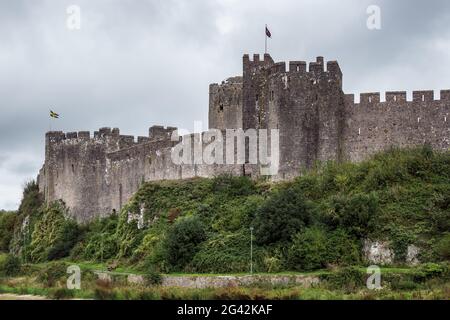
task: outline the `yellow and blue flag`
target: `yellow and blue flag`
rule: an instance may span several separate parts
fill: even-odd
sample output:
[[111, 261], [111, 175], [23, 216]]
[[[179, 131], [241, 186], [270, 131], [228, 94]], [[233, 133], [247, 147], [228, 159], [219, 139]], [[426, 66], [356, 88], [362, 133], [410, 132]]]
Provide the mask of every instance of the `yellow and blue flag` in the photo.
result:
[[50, 117], [57, 119], [59, 118], [59, 114], [58, 114], [55, 112], [51, 110], [50, 111]]

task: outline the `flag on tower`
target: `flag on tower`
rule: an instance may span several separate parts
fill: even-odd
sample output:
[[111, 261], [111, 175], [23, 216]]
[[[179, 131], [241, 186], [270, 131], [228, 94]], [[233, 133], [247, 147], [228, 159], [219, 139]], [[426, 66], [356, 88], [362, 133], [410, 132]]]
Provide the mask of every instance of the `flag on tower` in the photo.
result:
[[50, 117], [57, 119], [59, 118], [59, 114], [57, 114], [57, 113], [52, 111], [51, 109], [50, 112]]

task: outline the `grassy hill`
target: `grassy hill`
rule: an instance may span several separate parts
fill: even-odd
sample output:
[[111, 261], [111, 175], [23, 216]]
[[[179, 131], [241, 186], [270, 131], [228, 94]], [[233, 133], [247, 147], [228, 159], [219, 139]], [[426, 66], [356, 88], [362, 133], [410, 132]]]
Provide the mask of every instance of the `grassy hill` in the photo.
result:
[[[64, 203], [56, 202], [46, 209], [34, 183], [28, 185], [16, 218], [14, 235], [9, 245], [12, 252], [21, 256], [23, 261], [38, 262], [66, 258], [76, 261], [109, 262], [116, 261], [120, 265], [161, 272], [228, 273], [246, 272], [249, 268], [250, 240], [250, 227], [254, 228], [253, 247], [254, 269], [257, 272], [305, 271], [348, 265], [365, 265], [361, 244], [364, 239], [388, 240], [395, 253], [395, 264], [403, 265], [408, 245], [413, 244], [420, 248], [420, 261], [425, 262], [448, 261], [450, 253], [450, 153], [436, 153], [425, 147], [412, 150], [391, 150], [377, 155], [364, 163], [320, 164], [300, 177], [290, 182], [272, 183], [266, 180], [253, 181], [243, 177], [222, 176], [210, 179], [152, 182], [145, 183], [117, 216], [97, 220], [81, 226], [66, 218]], [[8, 225], [11, 229], [11, 221], [0, 225]]]

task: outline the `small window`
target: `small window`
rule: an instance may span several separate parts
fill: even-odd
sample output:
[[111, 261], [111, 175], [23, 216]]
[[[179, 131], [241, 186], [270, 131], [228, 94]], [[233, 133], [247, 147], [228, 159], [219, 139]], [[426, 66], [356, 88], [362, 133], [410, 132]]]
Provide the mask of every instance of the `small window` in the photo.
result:
[[257, 94], [255, 97], [256, 102], [257, 101], [259, 100], [259, 96]]
[[221, 105], [220, 103], [219, 107], [219, 111], [221, 111], [222, 112], [224, 108], [222, 103]]
[[72, 173], [75, 173], [74, 164], [71, 165], [72, 171]]

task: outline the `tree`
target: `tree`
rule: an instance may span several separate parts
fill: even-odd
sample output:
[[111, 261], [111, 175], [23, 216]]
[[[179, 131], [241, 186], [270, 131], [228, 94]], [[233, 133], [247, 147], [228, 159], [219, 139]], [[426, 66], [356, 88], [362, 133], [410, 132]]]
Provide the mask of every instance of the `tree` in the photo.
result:
[[280, 241], [289, 241], [294, 234], [310, 223], [310, 206], [299, 191], [293, 188], [289, 188], [280, 191], [270, 198], [257, 210], [254, 224], [255, 230], [255, 239], [258, 244], [268, 244]]
[[327, 260], [327, 236], [324, 230], [315, 227], [303, 229], [305, 230], [298, 233], [293, 237], [291, 245], [288, 252], [288, 262], [291, 268], [295, 270], [313, 270], [325, 267]]
[[198, 245], [206, 239], [206, 233], [200, 219], [196, 217], [188, 217], [177, 220], [166, 237], [165, 244], [167, 259], [172, 268], [181, 271], [189, 263], [190, 263], [195, 254], [198, 250]]

